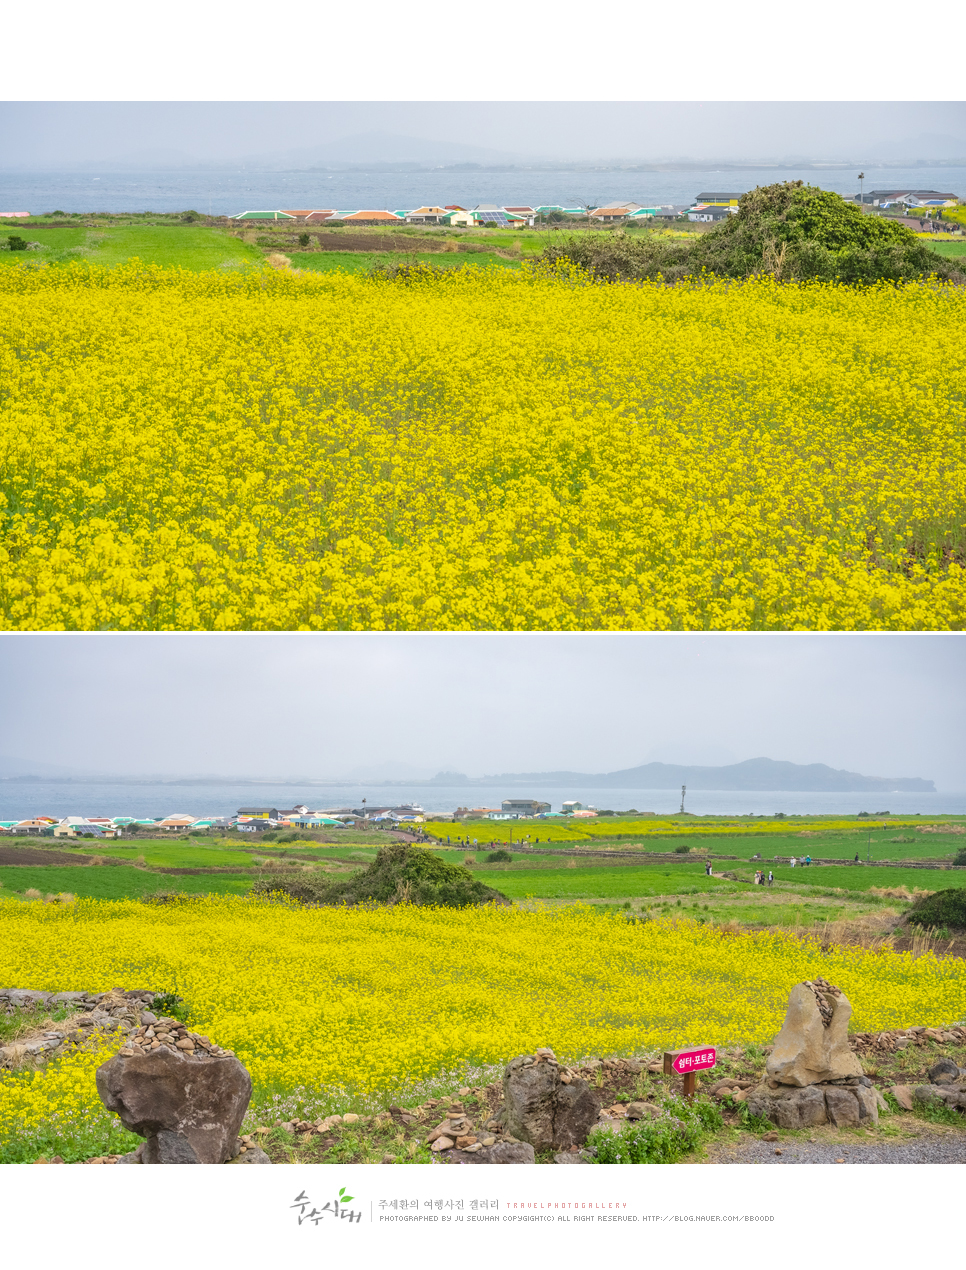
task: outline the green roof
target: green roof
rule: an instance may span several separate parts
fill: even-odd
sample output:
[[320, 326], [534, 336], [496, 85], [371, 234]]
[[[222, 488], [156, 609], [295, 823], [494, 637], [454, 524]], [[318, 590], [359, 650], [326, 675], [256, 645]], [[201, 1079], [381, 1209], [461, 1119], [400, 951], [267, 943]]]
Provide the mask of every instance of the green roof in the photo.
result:
[[285, 212], [279, 211], [247, 211], [234, 217], [234, 219], [245, 220], [266, 220], [289, 219], [298, 219]]

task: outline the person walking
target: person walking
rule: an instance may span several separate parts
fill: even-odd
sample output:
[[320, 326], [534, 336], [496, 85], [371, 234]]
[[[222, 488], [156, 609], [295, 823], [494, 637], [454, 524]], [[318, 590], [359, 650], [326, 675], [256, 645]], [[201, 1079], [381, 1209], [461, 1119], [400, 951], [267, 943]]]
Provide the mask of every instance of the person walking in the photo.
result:
[[774, 878], [773, 877], [773, 873], [770, 869], [768, 876], [767, 883], [769, 887], [772, 886]]
[[796, 867], [796, 857], [792, 857], [790, 861], [790, 867], [792, 868]]
[[806, 866], [810, 866], [811, 864], [811, 859], [810, 855], [806, 855], [805, 862]]

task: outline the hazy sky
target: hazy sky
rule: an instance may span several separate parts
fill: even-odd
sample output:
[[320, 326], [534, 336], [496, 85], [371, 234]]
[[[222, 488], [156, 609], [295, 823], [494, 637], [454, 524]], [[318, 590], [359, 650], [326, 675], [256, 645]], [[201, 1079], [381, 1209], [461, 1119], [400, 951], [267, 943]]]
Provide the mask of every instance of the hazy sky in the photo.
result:
[[961, 85], [957, 62], [966, 32], [963, 4], [946, 4], [936, 11], [821, 0], [796, 8], [755, 0], [690, 0], [686, 6], [650, 4], [637, 0], [609, 0], [606, 8], [522, 6], [499, 9], [452, 5], [442, 8], [405, 6], [394, 0], [369, 0], [365, 6], [292, 0], [271, 14], [223, 4], [223, 0], [193, 0], [190, 9], [165, 11], [120, 0], [101, 0], [96, 10], [82, 11], [70, 0], [47, 0], [21, 24], [11, 27], [10, 53], [4, 60], [4, 92], [10, 99], [219, 100], [381, 100], [431, 98], [438, 101], [770, 99], [803, 100], [868, 99], [888, 93], [911, 100], [947, 97]]
[[[5, 721], [4, 754], [112, 774], [207, 774], [312, 777], [429, 774], [444, 768], [475, 774], [562, 769], [603, 773], [652, 760], [718, 764], [762, 756], [803, 763], [820, 762], [873, 775], [926, 777], [945, 790], [966, 789], [966, 637], [961, 635], [581, 634], [293, 634], [0, 635], [0, 715]], [[394, 773], [379, 767], [388, 762], [407, 765]]]
[[[416, 139], [383, 145], [387, 157], [447, 161], [502, 156], [572, 159], [826, 159], [852, 162], [966, 157], [966, 104], [959, 102], [606, 102], [552, 101], [529, 102], [349, 101], [214, 102], [10, 101], [0, 104], [0, 167], [44, 166], [150, 156], [156, 161], [232, 162], [246, 157], [297, 151], [321, 152], [334, 145], [336, 158], [353, 153], [337, 146], [342, 139], [373, 133]], [[363, 161], [380, 157], [379, 146], [368, 140], [359, 152]]]

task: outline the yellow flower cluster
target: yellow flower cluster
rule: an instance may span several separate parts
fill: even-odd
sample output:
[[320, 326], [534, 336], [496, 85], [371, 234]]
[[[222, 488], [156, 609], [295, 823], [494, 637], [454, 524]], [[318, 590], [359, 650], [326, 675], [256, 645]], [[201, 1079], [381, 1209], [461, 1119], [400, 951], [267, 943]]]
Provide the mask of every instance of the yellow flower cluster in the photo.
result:
[[[690, 921], [636, 924], [577, 906], [553, 910], [494, 909], [432, 910], [405, 906], [379, 910], [295, 909], [234, 897], [207, 897], [168, 908], [139, 903], [84, 901], [65, 907], [0, 902], [6, 937], [0, 950], [0, 982], [50, 989], [105, 989], [117, 985], [175, 991], [186, 1000], [194, 1027], [239, 1054], [260, 1090], [346, 1091], [346, 1095], [391, 1095], [447, 1071], [501, 1061], [548, 1044], [563, 1058], [646, 1051], [695, 1043], [766, 1043], [780, 1028], [789, 989], [803, 979], [823, 975], [847, 992], [856, 1030], [949, 1022], [962, 1017], [966, 1000], [966, 963], [960, 960], [850, 949], [822, 953], [819, 945], [776, 934], [728, 935]], [[91, 1056], [83, 1055], [27, 1080], [7, 1074], [0, 1081], [0, 1123], [9, 1131], [33, 1129], [43, 1116], [76, 1117], [97, 1104]]]
[[684, 629], [959, 629], [964, 621], [966, 294], [922, 285], [859, 290], [827, 285], [725, 284], [610, 286], [520, 271], [456, 270], [406, 285], [337, 274], [192, 274], [133, 265], [116, 270], [8, 268], [0, 275], [0, 468], [3, 474], [0, 629], [259, 629], [501, 630]]
[[896, 829], [925, 827], [922, 818], [903, 818], [895, 815], [884, 819], [871, 816], [867, 819], [816, 818], [750, 819], [730, 822], [708, 821], [703, 817], [683, 821], [676, 817], [653, 817], [629, 819], [608, 816], [538, 821], [491, 822], [471, 821], [463, 823], [428, 821], [423, 825], [424, 830], [445, 845], [447, 837], [477, 838], [481, 842], [508, 841], [512, 830], [513, 840], [577, 842], [631, 835], [648, 838], [693, 836], [703, 838], [709, 836], [732, 837], [770, 835], [788, 836], [803, 833], [840, 833], [885, 827]]

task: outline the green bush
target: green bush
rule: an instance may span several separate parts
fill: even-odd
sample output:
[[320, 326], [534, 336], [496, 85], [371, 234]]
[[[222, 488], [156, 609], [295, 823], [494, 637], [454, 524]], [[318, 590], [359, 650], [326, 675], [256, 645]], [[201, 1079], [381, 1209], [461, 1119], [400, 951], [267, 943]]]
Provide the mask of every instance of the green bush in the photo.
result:
[[680, 844], [674, 848], [674, 852], [680, 854], [684, 854], [689, 853], [691, 849], [688, 845], [684, 844]]
[[717, 1107], [707, 1099], [697, 1099], [690, 1104], [682, 1098], [670, 1097], [661, 1103], [662, 1116], [625, 1123], [616, 1134], [598, 1127], [590, 1132], [588, 1143], [598, 1164], [666, 1164], [675, 1162], [696, 1148], [704, 1135], [716, 1132], [723, 1127], [723, 1119]]
[[26, 251], [28, 246], [27, 240], [18, 235], [8, 235], [8, 249], [11, 251]]
[[[966, 848], [962, 848], [958, 853], [953, 862], [955, 866], [966, 867]], [[912, 841], [912, 839], [902, 839], [902, 841]]]
[[923, 927], [945, 927], [955, 930], [966, 930], [966, 888], [951, 888], [917, 899], [907, 913], [907, 919], [909, 923]]
[[405, 843], [395, 842], [379, 850], [374, 863], [346, 880], [330, 880], [323, 873], [303, 872], [296, 875], [273, 875], [257, 880], [250, 889], [253, 894], [281, 893], [302, 903], [321, 905], [360, 905], [409, 903], [422, 906], [463, 907], [486, 903], [511, 904], [506, 896], [476, 880], [468, 869], [460, 865], [449, 864], [434, 853]]
[[816, 279], [858, 285], [936, 277], [962, 283], [966, 278], [960, 261], [940, 257], [902, 224], [862, 212], [858, 206], [833, 193], [795, 181], [755, 188], [740, 199], [738, 212], [692, 242], [673, 240], [658, 234], [628, 237], [625, 233], [583, 234], [546, 247], [540, 259], [543, 267], [551, 269], [570, 260], [596, 277], [610, 281], [661, 280], [669, 283], [704, 274], [737, 279], [769, 274], [781, 281]]
[[298, 237], [299, 244], [303, 249], [309, 246], [310, 241], [310, 236], [308, 232], [301, 232]]
[[503, 849], [499, 849], [488, 854], [485, 858], [487, 863], [511, 862], [513, 858], [510, 852]]

